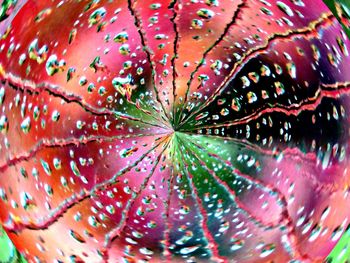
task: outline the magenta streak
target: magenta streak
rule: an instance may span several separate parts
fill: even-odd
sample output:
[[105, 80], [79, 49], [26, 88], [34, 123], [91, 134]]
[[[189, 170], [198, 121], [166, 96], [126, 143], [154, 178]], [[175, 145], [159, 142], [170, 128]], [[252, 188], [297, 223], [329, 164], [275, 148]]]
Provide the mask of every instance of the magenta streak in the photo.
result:
[[259, 110], [252, 114], [238, 120], [234, 120], [229, 122], [220, 124], [198, 127], [197, 129], [211, 128], [224, 127], [228, 127], [238, 125], [246, 124], [253, 120], [255, 120], [265, 114], [271, 113], [275, 113], [277, 112], [285, 114], [287, 116], [297, 116], [304, 111], [314, 111], [321, 103], [323, 98], [337, 98], [345, 94], [350, 94], [350, 82], [343, 82], [335, 86], [341, 89], [332, 90], [328, 90], [322, 89], [323, 85], [321, 83], [321, 88], [317, 91], [314, 97], [308, 99], [308, 100], [304, 101], [299, 104], [293, 104], [289, 106], [276, 105], [275, 107], [267, 108]]
[[[277, 223], [271, 223], [267, 224], [263, 222], [260, 218], [253, 216], [244, 206], [239, 200], [235, 192], [231, 190], [230, 186], [224, 181], [216, 175], [214, 171], [213, 171], [208, 167], [204, 161], [202, 161], [194, 151], [191, 151], [192, 153], [207, 171], [219, 184], [223, 186], [228, 193], [232, 196], [232, 199], [236, 204], [239, 210], [245, 215], [250, 218], [254, 221], [260, 226], [262, 226], [268, 228], [278, 228], [281, 221], [281, 219], [278, 220]], [[232, 169], [232, 164], [228, 165], [229, 162], [226, 162], [220, 158], [215, 158], [219, 161], [222, 162], [234, 173], [245, 180], [251, 183], [258, 185], [259, 188], [265, 188], [260, 186], [264, 184], [261, 182], [257, 183], [255, 180], [248, 176], [242, 174], [238, 174], [237, 171], [240, 172], [236, 169]], [[276, 201], [282, 200], [281, 199], [281, 195], [284, 199], [284, 197], [281, 193], [280, 195], [278, 195], [279, 200]], [[268, 189], [268, 191], [264, 191], [268, 192], [270, 196], [272, 190]], [[197, 148], [201, 149], [201, 147], [198, 147], [197, 144], [196, 144], [192, 142]]]
[[207, 226], [208, 218], [207, 212], [204, 207], [202, 201], [199, 197], [198, 191], [193, 182], [193, 178], [192, 174], [188, 171], [188, 166], [184, 158], [183, 153], [181, 150], [182, 156], [182, 161], [186, 168], [186, 172], [191, 186], [192, 191], [192, 195], [198, 203], [198, 207], [201, 213], [202, 218], [201, 223], [204, 235], [208, 241], [208, 246], [209, 248], [212, 252], [214, 257], [212, 259], [216, 262], [228, 262], [228, 260], [224, 258], [219, 255], [218, 246], [215, 241], [215, 240]]
[[243, 69], [247, 62], [261, 54], [262, 54], [276, 42], [283, 40], [291, 40], [294, 36], [294, 38], [301, 37], [305, 39], [314, 38], [318, 27], [324, 28], [328, 28], [332, 23], [335, 19], [332, 13], [325, 15], [326, 18], [322, 17], [319, 19], [310, 23], [309, 22], [309, 26], [299, 29], [295, 30], [289, 30], [283, 33], [274, 34], [268, 37], [264, 45], [256, 47], [246, 52], [240, 61], [236, 63], [231, 71], [222, 83], [208, 99], [196, 110], [187, 116], [181, 123], [182, 125], [185, 120], [191, 117], [197, 113], [208, 105], [215, 100], [216, 97], [221, 94], [222, 90], [226, 87], [227, 83], [239, 73]]
[[[271, 156], [273, 157], [277, 155], [282, 153], [285, 156], [291, 159], [302, 162], [312, 163], [316, 161], [317, 159], [316, 155], [313, 153], [306, 153], [302, 152], [299, 148], [296, 147], [292, 148], [287, 148], [280, 152], [277, 150], [271, 150], [265, 149], [256, 145], [255, 145], [244, 139], [237, 139], [230, 137], [221, 136], [215, 135], [206, 135], [206, 136], [215, 138], [226, 141], [224, 140], [235, 142], [233, 143], [239, 144], [250, 150], [252, 150], [261, 153], [262, 155]], [[192, 135], [191, 133], [191, 136], [198, 136], [199, 137], [203, 135], [201, 135], [196, 134]], [[209, 155], [217, 156], [219, 156], [215, 154], [211, 154]], [[201, 146], [197, 146], [203, 149], [205, 149]]]
[[20, 232], [25, 229], [34, 230], [39, 230], [46, 229], [61, 217], [71, 208], [80, 203], [86, 199], [91, 196], [91, 192], [83, 190], [77, 195], [75, 194], [69, 198], [65, 200], [47, 216], [42, 217], [35, 222], [31, 221], [23, 221], [19, 219], [13, 219], [11, 215], [9, 222], [4, 223], [3, 227], [8, 231], [14, 232], [16, 233]]
[[[235, 25], [236, 21], [238, 18], [243, 8], [247, 3], [247, 0], [241, 0], [236, 9], [231, 20], [226, 26], [223, 33], [217, 38], [217, 39], [204, 53], [201, 61], [204, 61], [208, 55], [225, 37], [229, 32], [230, 28]], [[191, 83], [193, 82], [194, 76], [199, 70], [204, 63], [199, 63], [193, 72], [191, 72], [189, 82], [188, 80], [187, 87], [184, 102], [185, 105], [188, 100], [188, 98], [190, 90]], [[182, 108], [179, 115], [181, 117], [184, 108], [183, 106]], [[175, 104], [175, 100], [174, 98], [174, 102]], [[180, 117], [180, 120], [181, 122], [181, 118]]]
[[191, 71], [190, 79], [187, 84], [187, 89], [184, 104], [187, 102], [191, 84], [192, 84], [194, 77], [194, 76], [203, 65], [205, 60], [210, 52], [214, 49], [215, 49], [218, 44], [222, 42], [227, 34], [228, 34], [231, 27], [235, 25], [237, 23], [235, 23], [239, 17], [240, 13], [241, 13], [243, 8], [247, 5], [247, 0], [241, 0], [237, 6], [237, 8], [234, 13], [232, 17], [231, 22], [227, 24], [224, 30], [224, 31], [214, 43], [214, 44], [209, 47], [204, 53], [202, 57], [201, 64], [200, 62], [192, 73]]
[[58, 220], [57, 219], [65, 214], [72, 207], [77, 205], [87, 198], [101, 191], [103, 191], [108, 187], [116, 183], [117, 182], [117, 178], [131, 170], [131, 168], [135, 166], [143, 160], [147, 155], [161, 144], [165, 139], [154, 146], [148, 151], [133, 163], [127, 166], [121, 170], [112, 178], [101, 183], [95, 186], [90, 192], [84, 191], [79, 195], [73, 195], [72, 197], [65, 200], [49, 215], [37, 220], [37, 222], [25, 222], [20, 220], [16, 220], [16, 222], [11, 222], [4, 225], [4, 228], [9, 231], [15, 232], [17, 233], [26, 229], [39, 230], [45, 228], [47, 228]]
[[[67, 93], [59, 88], [59, 87], [45, 82], [37, 84], [33, 82], [28, 80], [22, 79], [10, 73], [8, 74], [6, 73], [2, 75], [2, 79], [9, 82], [9, 84], [21, 89], [22, 90], [28, 90], [34, 93], [39, 92], [46, 92], [51, 95], [58, 97], [70, 103], [76, 103], [80, 105], [83, 109], [92, 114], [98, 116], [109, 115], [118, 117], [122, 119], [136, 121], [153, 126], [167, 129], [168, 127], [167, 125], [163, 126], [157, 125], [158, 124], [149, 123], [141, 119], [133, 117], [129, 115], [116, 111], [111, 110], [104, 108], [99, 109], [89, 104], [82, 98], [72, 93]], [[152, 116], [148, 112], [145, 113]]]
[[92, 136], [86, 137], [82, 139], [75, 138], [59, 139], [51, 139], [53, 140], [44, 139], [40, 140], [33, 148], [26, 153], [21, 154], [7, 160], [5, 164], [0, 164], [0, 173], [5, 172], [8, 168], [17, 164], [23, 161], [27, 161], [32, 158], [40, 151], [45, 148], [55, 148], [71, 146], [78, 146], [82, 144], [87, 144], [91, 142], [100, 142], [113, 141], [121, 139], [134, 138], [151, 136], [155, 136], [152, 134], [136, 134], [132, 135], [108, 136]]
[[136, 9], [137, 0], [131, 1], [133, 0], [128, 0], [128, 8], [131, 14], [131, 15], [134, 19], [134, 24], [140, 36], [141, 42], [143, 47], [145, 47], [145, 52], [149, 63], [152, 70], [152, 85], [154, 90], [156, 94], [156, 99], [162, 108], [163, 112], [164, 113], [167, 120], [169, 121], [169, 117], [166, 110], [165, 109], [163, 104], [159, 97], [159, 92], [156, 86], [155, 76], [155, 67], [153, 59], [154, 55], [152, 54], [151, 53], [147, 44], [147, 40], [145, 34], [141, 31], [143, 31], [141, 18], [139, 18], [138, 13]]
[[[231, 190], [227, 183], [223, 181], [215, 175], [215, 173], [206, 166], [205, 162], [201, 161], [197, 155], [192, 151], [194, 155], [202, 165], [213, 177], [219, 184], [223, 186], [228, 193], [230, 193], [233, 198], [233, 200], [241, 211], [245, 215], [252, 219], [260, 225], [264, 226], [267, 228], [276, 228], [283, 224], [287, 229], [287, 234], [289, 241], [294, 249], [294, 257], [300, 258], [300, 252], [296, 250], [297, 245], [296, 244], [297, 237], [296, 236], [296, 230], [294, 226], [293, 220], [290, 215], [288, 209], [288, 204], [284, 195], [276, 188], [260, 181], [252, 178], [242, 173], [236, 169], [232, 169], [233, 166], [228, 166], [237, 176], [246, 180], [247, 181], [252, 183], [265, 190], [268, 194], [275, 193], [277, 196], [277, 201], [282, 209], [279, 220], [275, 223], [271, 223], [267, 224], [257, 217], [253, 216], [244, 206], [237, 197], [235, 192]], [[221, 162], [222, 162], [228, 165], [225, 161], [220, 158]], [[195, 143], [192, 144], [196, 145]]]
[[168, 192], [166, 201], [164, 201], [165, 209], [166, 207], [165, 222], [164, 242], [164, 250], [163, 254], [165, 255], [167, 261], [171, 263], [172, 257], [171, 253], [169, 250], [171, 244], [170, 239], [170, 230], [172, 229], [172, 225], [169, 219], [170, 216], [171, 200], [174, 191], [175, 179], [175, 175], [172, 171], [172, 175], [168, 183]]
[[175, 33], [174, 50], [174, 55], [171, 59], [172, 73], [172, 84], [173, 102], [172, 109], [173, 119], [175, 119], [175, 110], [176, 90], [176, 79], [178, 75], [177, 70], [177, 68], [175, 64], [175, 61], [178, 56], [179, 41], [180, 39], [177, 23], [178, 13], [180, 2], [182, 0], [174, 0], [174, 5], [173, 10], [172, 8], [174, 14], [173, 17], [169, 20], [171, 21], [173, 25], [173, 29]]
[[144, 180], [139, 189], [133, 194], [132, 198], [129, 199], [127, 204], [123, 210], [122, 214], [122, 218], [118, 225], [109, 232], [105, 237], [105, 242], [104, 247], [108, 249], [112, 247], [112, 243], [115, 239], [119, 238], [121, 234], [125, 228], [127, 224], [128, 220], [130, 216], [130, 209], [133, 205], [142, 192], [147, 186], [150, 180], [153, 175], [155, 170], [158, 165], [163, 154], [169, 144], [169, 142], [165, 142], [164, 144], [164, 148], [161, 152], [157, 157], [154, 165], [151, 170], [149, 174]]
[[[314, 164], [317, 159], [317, 157], [315, 153], [303, 153], [299, 148], [295, 147], [296, 148], [288, 148], [284, 149], [281, 153], [283, 154], [284, 158], [288, 158], [292, 160], [294, 160], [301, 163], [306, 162], [310, 164]], [[315, 187], [321, 191], [326, 191], [330, 193], [332, 193], [336, 191], [341, 190], [341, 186], [335, 186], [331, 183], [327, 183], [327, 184], [319, 182], [317, 179], [317, 177], [312, 174], [308, 173], [306, 173], [308, 179], [312, 180], [311, 181], [315, 186]], [[234, 166], [232, 163], [221, 158], [219, 155], [210, 153], [208, 151], [208, 155], [218, 160], [221, 160], [229, 168]], [[259, 150], [256, 150], [260, 152], [263, 154], [273, 156], [275, 155], [274, 151], [265, 150], [260, 148], [261, 147], [255, 147]], [[197, 148], [201, 149], [202, 151], [206, 149], [199, 145], [193, 142], [191, 142], [197, 146]], [[252, 148], [255, 150], [257, 149]]]

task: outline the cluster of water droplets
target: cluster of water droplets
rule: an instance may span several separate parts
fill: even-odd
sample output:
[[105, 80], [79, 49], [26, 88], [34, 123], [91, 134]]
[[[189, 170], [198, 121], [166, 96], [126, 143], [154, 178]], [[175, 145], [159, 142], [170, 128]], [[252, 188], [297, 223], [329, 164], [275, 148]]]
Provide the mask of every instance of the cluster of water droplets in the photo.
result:
[[349, 172], [350, 60], [349, 54], [350, 42], [338, 19], [346, 25], [348, 16], [346, 6], [339, 3], [335, 6], [337, 17], [320, 1], [210, 0], [201, 1], [193, 0], [158, 1], [146, 0], [105, 1], [18, 1], [3, 1], [0, 13], [0, 154], [0, 222], [20, 252], [31, 262], [314, 262], [324, 260], [349, 227], [350, 176]]

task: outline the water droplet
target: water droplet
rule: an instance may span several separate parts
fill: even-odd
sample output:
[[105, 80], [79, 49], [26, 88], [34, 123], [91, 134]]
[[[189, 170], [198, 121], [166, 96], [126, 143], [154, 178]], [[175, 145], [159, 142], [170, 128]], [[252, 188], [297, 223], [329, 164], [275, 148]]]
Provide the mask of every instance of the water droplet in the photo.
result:
[[46, 66], [46, 71], [49, 76], [52, 76], [60, 71], [63, 71], [66, 64], [64, 60], [57, 61], [59, 60], [58, 59], [56, 55], [52, 55], [47, 59]]
[[50, 167], [48, 163], [42, 159], [40, 159], [40, 162], [44, 170], [47, 175], [51, 176], [52, 172]]
[[29, 56], [30, 59], [35, 60], [40, 64], [46, 60], [47, 55], [48, 51], [48, 47], [45, 45], [44, 45], [40, 48], [39, 49], [38, 39], [34, 39], [30, 44], [28, 48], [28, 52]]
[[201, 29], [203, 26], [203, 21], [198, 19], [193, 19], [191, 24], [194, 29]]
[[276, 247], [274, 244], [267, 244], [266, 246], [265, 244], [261, 250], [260, 257], [263, 258], [264, 258], [270, 255], [275, 251]]
[[30, 117], [28, 117], [24, 119], [21, 124], [21, 129], [25, 134], [29, 133], [31, 126], [31, 121]]
[[124, 31], [119, 33], [114, 37], [114, 41], [117, 43], [121, 43], [123, 44], [128, 41], [129, 37], [127, 32]]
[[71, 229], [70, 231], [70, 235], [76, 240], [80, 243], [84, 243], [86, 242], [83, 236], [82, 236], [78, 233], [75, 231]]
[[75, 175], [80, 177], [81, 175], [79, 170], [75, 161], [71, 160], [73, 161], [70, 161], [70, 165], [71, 169], [74, 174]]
[[105, 16], [107, 12], [105, 8], [103, 7], [97, 9], [93, 12], [92, 12], [89, 18], [89, 22], [88, 20], [90, 26], [98, 24]]
[[129, 148], [128, 148], [121, 150], [119, 154], [121, 158], [126, 158], [131, 156], [139, 149], [136, 147], [131, 147]]
[[193, 246], [181, 248], [180, 250], [180, 254], [185, 255], [195, 252], [199, 247], [198, 244], [197, 246]]
[[143, 247], [139, 249], [140, 253], [144, 254], [145, 255], [152, 255], [155, 253], [153, 251], [144, 247]]
[[294, 12], [293, 11], [288, 5], [283, 2], [279, 1], [277, 1], [276, 5], [277, 3], [277, 5], [280, 9], [281, 10], [286, 14], [291, 17], [295, 16], [294, 15]]
[[26, 210], [33, 208], [37, 205], [36, 204], [33, 198], [29, 193], [25, 192], [21, 192], [20, 195], [20, 200], [22, 207]]
[[215, 14], [214, 12], [208, 9], [203, 8], [199, 10], [198, 9], [197, 14], [198, 16], [205, 19], [211, 19]]
[[9, 122], [7, 117], [3, 115], [0, 118], [0, 132], [4, 134], [8, 131], [9, 126]]
[[17, 4], [17, 0], [6, 0], [2, 2], [0, 10], [0, 21], [2, 21], [6, 19], [9, 16], [16, 5]]
[[52, 114], [52, 118], [51, 116], [52, 121], [57, 122], [58, 121], [60, 117], [60, 113], [56, 110], [54, 110]]
[[241, 249], [244, 245], [245, 244], [244, 240], [236, 238], [231, 238], [231, 250], [234, 251]]

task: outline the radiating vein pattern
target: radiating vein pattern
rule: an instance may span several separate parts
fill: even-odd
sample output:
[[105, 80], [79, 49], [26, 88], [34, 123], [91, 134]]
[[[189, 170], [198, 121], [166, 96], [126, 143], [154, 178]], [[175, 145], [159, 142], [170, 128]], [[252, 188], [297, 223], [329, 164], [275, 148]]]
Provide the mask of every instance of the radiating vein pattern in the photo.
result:
[[349, 157], [350, 123], [350, 42], [337, 19], [321, 0], [273, 0], [269, 1], [255, 0], [123, 0], [117, 1], [99, 0], [35, 1], [17, 0], [4, 4], [0, 24], [0, 224], [19, 251], [11, 256], [13, 263], [21, 254], [29, 262], [187, 262], [323, 262], [327, 256], [350, 226], [350, 161]]

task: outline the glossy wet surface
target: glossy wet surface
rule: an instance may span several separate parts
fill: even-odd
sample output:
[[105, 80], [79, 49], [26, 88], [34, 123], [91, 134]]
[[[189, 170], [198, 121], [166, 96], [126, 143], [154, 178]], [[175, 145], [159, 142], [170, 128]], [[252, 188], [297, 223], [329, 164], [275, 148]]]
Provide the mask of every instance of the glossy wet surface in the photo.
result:
[[349, 226], [349, 141], [350, 43], [337, 20], [322, 1], [260, 1], [256, 0], [226, 1], [73, 1], [22, 1], [11, 16], [0, 16], [3, 36], [0, 42], [0, 219], [14, 244], [32, 262], [258, 262], [323, 261]]

